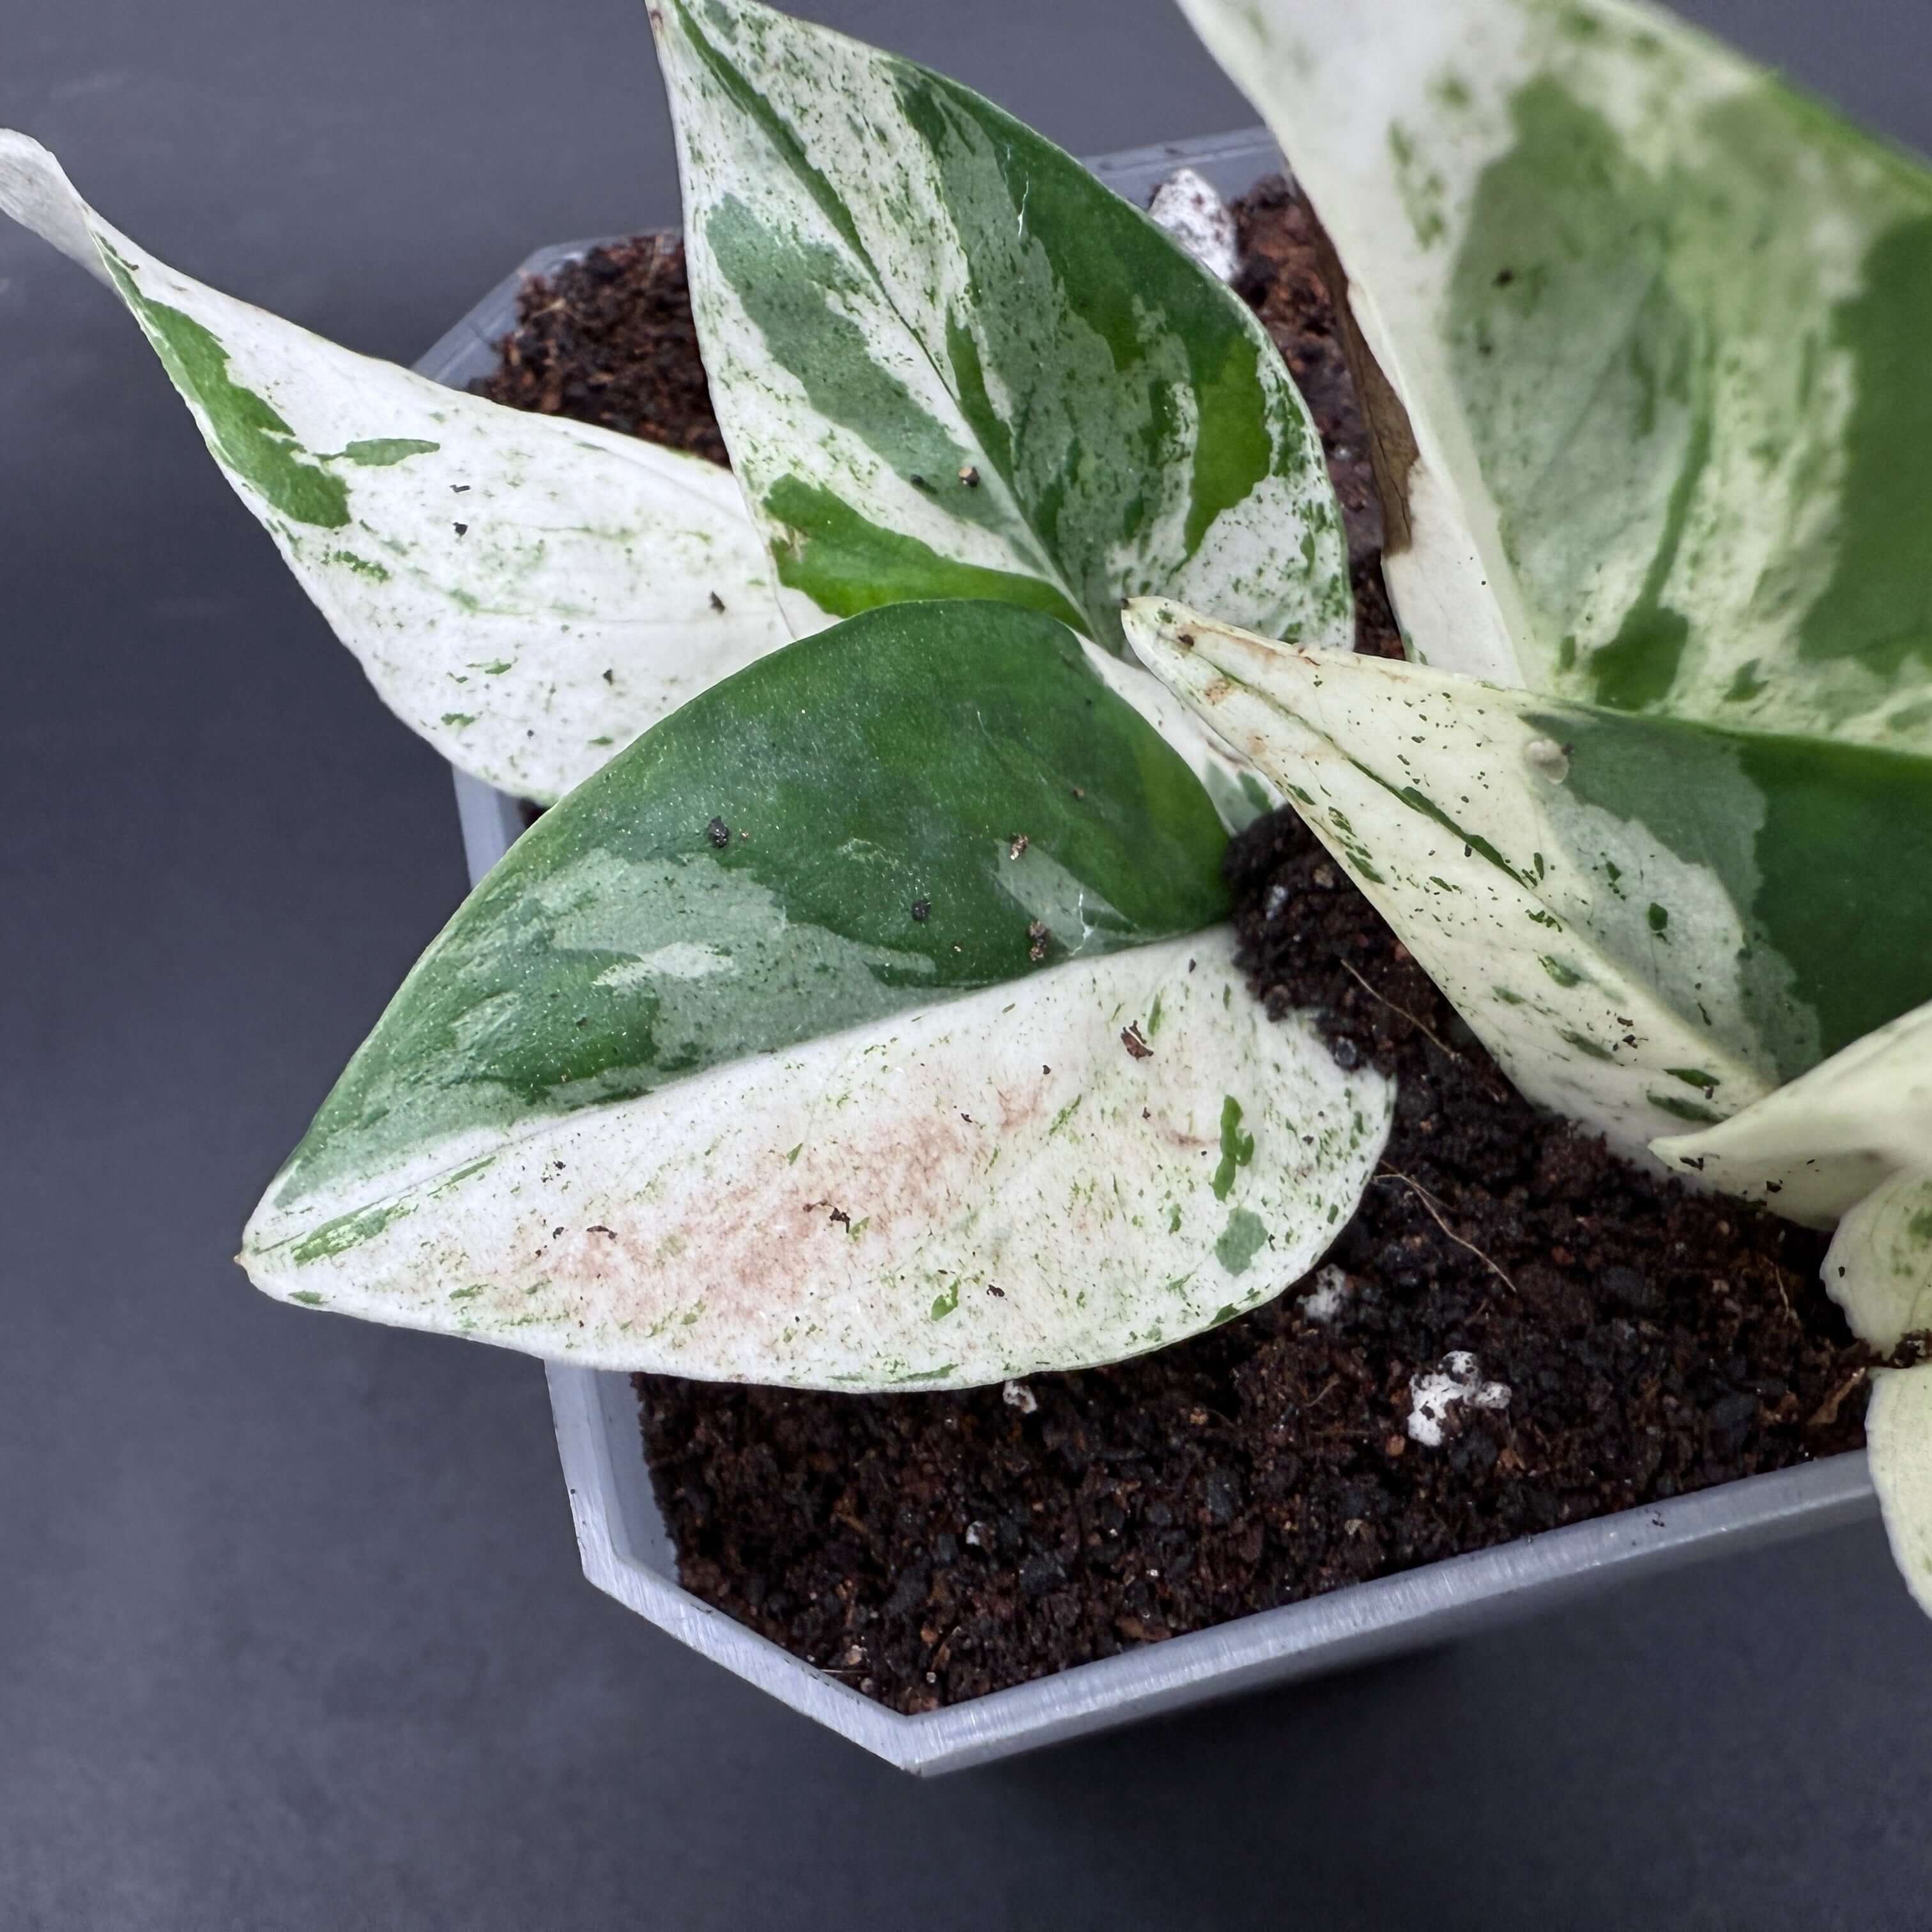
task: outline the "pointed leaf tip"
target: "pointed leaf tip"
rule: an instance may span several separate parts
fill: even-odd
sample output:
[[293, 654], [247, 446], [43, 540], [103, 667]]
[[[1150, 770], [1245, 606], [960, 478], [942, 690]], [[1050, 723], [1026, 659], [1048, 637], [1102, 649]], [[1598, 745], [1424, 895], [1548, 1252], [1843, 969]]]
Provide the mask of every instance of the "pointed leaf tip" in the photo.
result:
[[747, 0], [667, 1], [652, 14], [678, 136], [693, 301], [720, 421], [747, 493], [773, 544], [786, 608], [800, 630], [895, 598], [990, 596], [1050, 611], [1115, 650], [1122, 592], [1167, 589], [1262, 628], [1315, 640], [1346, 640], [1352, 622], [1346, 542], [1316, 433], [1276, 350], [1245, 304], [1072, 159], [974, 92], [925, 69]]
[[[1640, 902], [1601, 890], [1612, 870], [1660, 893], [1670, 856], [1637, 825], [1622, 823], [1579, 796], [1590, 772], [1579, 746], [1575, 784], [1552, 782], [1542, 748], [1552, 740], [1579, 736], [1542, 700], [1377, 658], [1298, 650], [1218, 624], [1166, 600], [1144, 599], [1129, 608], [1126, 632], [1142, 661], [1281, 789], [1520, 1088], [1642, 1160], [1659, 1128], [1675, 1120], [1714, 1118], [1767, 1092], [1770, 1072], [1746, 1013], [1718, 998], [1722, 965], [1682, 942], [1668, 952]], [[1721, 934], [1717, 886], [1679, 862], [1671, 876], [1710, 910], [1700, 931]], [[1708, 1017], [1681, 1018], [1676, 988], [1694, 978], [1708, 992]]]
[[556, 798], [684, 699], [784, 640], [770, 565], [730, 476], [700, 458], [573, 422], [510, 410], [349, 351], [172, 271], [104, 221], [76, 194], [50, 154], [25, 136], [0, 134], [0, 208], [111, 282], [128, 305], [190, 410], [216, 461], [389, 706], [457, 766], [501, 789], [544, 802]]

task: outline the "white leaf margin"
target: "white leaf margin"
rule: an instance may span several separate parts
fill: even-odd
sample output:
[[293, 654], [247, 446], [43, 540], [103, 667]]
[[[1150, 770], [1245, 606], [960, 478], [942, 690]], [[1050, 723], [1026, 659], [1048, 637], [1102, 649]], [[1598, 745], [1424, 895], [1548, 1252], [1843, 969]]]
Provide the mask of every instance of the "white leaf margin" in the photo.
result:
[[[1393, 531], [1383, 567], [1412, 655], [1443, 670], [1591, 700], [1594, 656], [1652, 591], [1690, 625], [1683, 656], [1657, 710], [1768, 732], [1810, 732], [1886, 746], [1925, 742], [1921, 680], [1876, 671], [1864, 653], [1810, 652], [1799, 630], [1808, 608], [1835, 582], [1858, 378], [1841, 310], [1868, 290], [1869, 253], [1881, 239], [1932, 214], [1932, 173], [1662, 6], [1610, 0], [1178, 0], [1199, 37], [1269, 124], [1348, 270], [1348, 310], [1406, 412], [1414, 460], [1407, 475], [1407, 531]], [[1516, 152], [1520, 94], [1552, 82], [1600, 122], [1634, 170], [1676, 212], [1662, 267], [1636, 274], [1579, 325], [1607, 333], [1574, 344], [1580, 384], [1528, 400], [1526, 467], [1538, 481], [1511, 532], [1482, 459], [1463, 383], [1472, 350], [1454, 328], [1454, 281], [1486, 170]], [[1706, 456], [1656, 460], [1598, 478], [1558, 460], [1568, 442], [1592, 447], [1586, 413], [1612, 386], [1607, 356], [1632, 325], [1622, 306], [1662, 289], [1683, 303], [1704, 364]], [[1572, 542], [1565, 515], [1586, 520]], [[1504, 368], [1514, 344], [1492, 344]]]
[[1831, 1226], [1894, 1174], [1920, 1168], [1932, 1172], [1932, 1004], [1912, 1010], [1868, 1034], [1719, 1126], [1696, 1132], [1660, 1137], [1654, 1148], [1670, 1165], [1724, 1190], [1768, 1205], [1780, 1215], [1818, 1226]]
[[[680, 7], [649, 8], [677, 141], [692, 298], [722, 428], [754, 516], [774, 485], [793, 482], [830, 494], [887, 538], [910, 540], [956, 565], [1031, 580], [1062, 599], [1086, 633], [1112, 649], [1110, 611], [1096, 611], [1048, 550], [940, 372], [951, 364], [946, 327], [955, 314], [974, 322], [971, 260], [923, 139], [898, 102], [898, 84], [916, 63], [754, 0], [706, 0], [700, 11], [811, 170], [842, 194], [851, 235], [830, 217], [770, 133], [741, 112], [701, 56]], [[1354, 631], [1346, 534], [1310, 410], [1258, 321], [1231, 294], [1230, 316], [1247, 334], [1269, 400], [1296, 419], [1293, 447], [1312, 459], [1302, 477], [1277, 469], [1283, 428], [1271, 427], [1268, 470], [1240, 500], [1221, 508], [1195, 545], [1182, 544], [1186, 503], [1178, 494], [1142, 532], [1111, 547], [1107, 574], [1117, 584], [1155, 586], [1333, 648], [1348, 648]], [[739, 203], [768, 229], [836, 260], [850, 285], [823, 291], [831, 310], [864, 338], [873, 376], [901, 386], [933, 441], [958, 458], [974, 493], [971, 515], [945, 507], [953, 478], [943, 472], [918, 488], [855, 428], [820, 411], [747, 310], [712, 246], [712, 219], [725, 202]], [[1033, 317], [1042, 346], [1075, 356], [1097, 382], [1112, 355], [1055, 277], [1051, 296], [1028, 289], [1024, 298], [1054, 310]], [[1028, 433], [1012, 417], [1010, 376], [975, 333], [985, 382], [1011, 440]], [[778, 597], [800, 635], [832, 620], [804, 589], [781, 586]], [[1022, 213], [1013, 240], [1016, 263], [1037, 249]], [[1108, 452], [1089, 448], [1081, 470], [1105, 477]], [[1066, 431], [1052, 410], [1032, 433], [1048, 442]], [[1114, 398], [1122, 412], [1139, 402], [1130, 383]], [[772, 521], [770, 540], [789, 548], [794, 533]]]

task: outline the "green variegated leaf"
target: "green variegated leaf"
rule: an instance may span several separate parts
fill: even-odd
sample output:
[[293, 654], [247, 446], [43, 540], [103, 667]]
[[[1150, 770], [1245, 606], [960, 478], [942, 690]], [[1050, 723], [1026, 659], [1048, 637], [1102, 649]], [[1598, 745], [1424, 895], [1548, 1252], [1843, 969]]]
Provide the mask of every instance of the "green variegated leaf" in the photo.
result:
[[1141, 600], [1126, 616], [1136, 652], [1286, 792], [1522, 1089], [1638, 1154], [1670, 1121], [1714, 1122], [1932, 994], [1932, 764], [1904, 753], [1744, 733], [1568, 704], [1403, 663], [1286, 648], [1198, 617], [1163, 600]]
[[1412, 648], [1430, 664], [1620, 710], [1696, 718], [1740, 730], [1932, 750], [1932, 174], [1661, 10], [1611, 0], [1180, 0], [1184, 10], [1274, 129], [1348, 268], [1354, 316], [1402, 406], [1380, 425], [1394, 538], [1385, 565]]
[[184, 397], [218, 464], [389, 706], [458, 766], [506, 790], [546, 802], [560, 795], [683, 700], [784, 640], [767, 560], [730, 476], [702, 459], [580, 424], [509, 410], [346, 350], [173, 272], [100, 218], [76, 194], [50, 154], [23, 136], [0, 130], [0, 208], [107, 281], [124, 298]]
[[991, 597], [1052, 613], [1118, 650], [1119, 598], [1144, 590], [1180, 595], [1241, 622], [1313, 644], [1346, 644], [1352, 632], [1346, 544], [1316, 432], [1273, 345], [1242, 302], [1068, 156], [971, 92], [927, 70], [747, 0], [667, 0], [651, 10], [678, 132], [693, 300], [719, 418], [739, 476], [773, 544], [784, 605], [797, 630], [902, 598]]
[[868, 614], [764, 658], [664, 720], [537, 824], [482, 884], [415, 969], [254, 1216], [242, 1258], [257, 1284], [281, 1298], [604, 1365], [815, 1386], [958, 1385], [1134, 1354], [1268, 1298], [1306, 1270], [1350, 1214], [1386, 1137], [1393, 1094], [1378, 1077], [1342, 1074], [1305, 1025], [1270, 1026], [1234, 970], [1214, 809], [1183, 761], [1101, 676], [1105, 659], [1052, 619], [1005, 604], [910, 604]]
[[1920, 1609], [1932, 1615], [1932, 1362], [1909, 1368], [1874, 1370], [1865, 1422], [1870, 1471], [1894, 1561]]
[[[1922, 1141], [1912, 1166], [1900, 1168], [1846, 1213], [1840, 1222], [1822, 1272], [1827, 1287], [1844, 1310], [1855, 1334], [1877, 1349], [1890, 1352], [1908, 1335], [1932, 1330], [1932, 1148]], [[1924, 1070], [1922, 1052], [1918, 1072], [1922, 1081]]]

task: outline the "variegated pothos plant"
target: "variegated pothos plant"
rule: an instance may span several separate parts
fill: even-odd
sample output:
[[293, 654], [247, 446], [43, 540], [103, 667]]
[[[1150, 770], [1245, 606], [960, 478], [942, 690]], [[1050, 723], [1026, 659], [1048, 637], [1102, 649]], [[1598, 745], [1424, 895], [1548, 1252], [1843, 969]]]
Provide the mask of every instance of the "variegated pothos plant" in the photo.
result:
[[[476, 895], [416, 970], [251, 1223], [246, 1260], [274, 1292], [600, 1362], [836, 1385], [944, 1385], [1131, 1352], [1252, 1304], [1305, 1268], [1356, 1197], [1387, 1131], [1386, 1084], [1337, 1072], [1301, 1028], [1261, 1029], [1234, 984], [1214, 878], [1214, 820], [1243, 811], [1230, 747], [1286, 790], [1525, 1089], [1640, 1156], [1648, 1147], [1816, 1219], [1842, 1212], [1834, 1289], [1882, 1348], [1917, 1327], [1928, 1228], [1922, 1110], [1878, 1104], [1922, 1048], [1904, 1013], [1932, 993], [1932, 622], [1916, 544], [1931, 484], [1916, 320], [1932, 275], [1932, 188], [1924, 172], [1662, 14], [1612, 0], [1182, 0], [1184, 9], [1275, 128], [1339, 250], [1390, 534], [1387, 568], [1412, 662], [1352, 658], [1340, 525], [1301, 403], [1243, 308], [1052, 147], [963, 88], [744, 0], [652, 8], [679, 136], [695, 311], [743, 503], [692, 459], [454, 396], [336, 349], [171, 273], [103, 224], [32, 143], [0, 136], [0, 202], [112, 280], [148, 332], [224, 466], [391, 703], [465, 768], [532, 797], [568, 796]], [[1918, 1396], [1894, 1370], [1872, 1421], [1894, 1538], [1924, 1571]], [[1120, 651], [1124, 636], [1221, 741], [1193, 736]]]
[[0, 202], [118, 290], [188, 401], [212, 452], [393, 706], [466, 770], [554, 807], [466, 904], [416, 969], [250, 1222], [244, 1264], [279, 1296], [605, 1364], [828, 1386], [950, 1386], [1130, 1354], [1252, 1306], [1304, 1274], [1353, 1209], [1388, 1132], [1388, 1083], [1336, 1067], [1306, 1025], [1266, 1026], [1234, 973], [1219, 866], [1222, 822], [1252, 814], [1265, 794], [1122, 650], [1121, 604], [1146, 592], [1188, 597], [1318, 649], [1346, 647], [1353, 629], [1345, 541], [1316, 432], [1274, 347], [1242, 302], [1066, 156], [965, 88], [746, 0], [652, 10], [678, 130], [694, 305], [736, 482], [688, 457], [460, 396], [345, 352], [171, 272], [96, 216], [33, 142], [0, 136]]

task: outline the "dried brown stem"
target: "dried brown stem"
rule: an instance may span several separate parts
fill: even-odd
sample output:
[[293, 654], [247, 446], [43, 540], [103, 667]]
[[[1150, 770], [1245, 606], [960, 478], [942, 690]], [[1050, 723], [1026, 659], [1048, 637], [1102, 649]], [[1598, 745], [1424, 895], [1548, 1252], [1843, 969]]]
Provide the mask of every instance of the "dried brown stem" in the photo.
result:
[[1450, 1226], [1436, 1198], [1412, 1177], [1384, 1166], [1376, 1178], [1397, 1180], [1408, 1186], [1443, 1233], [1455, 1244], [1478, 1258], [1493, 1273], [1513, 1297], [1518, 1294], [1513, 1282], [1500, 1265], [1484, 1250], [1456, 1234]]

